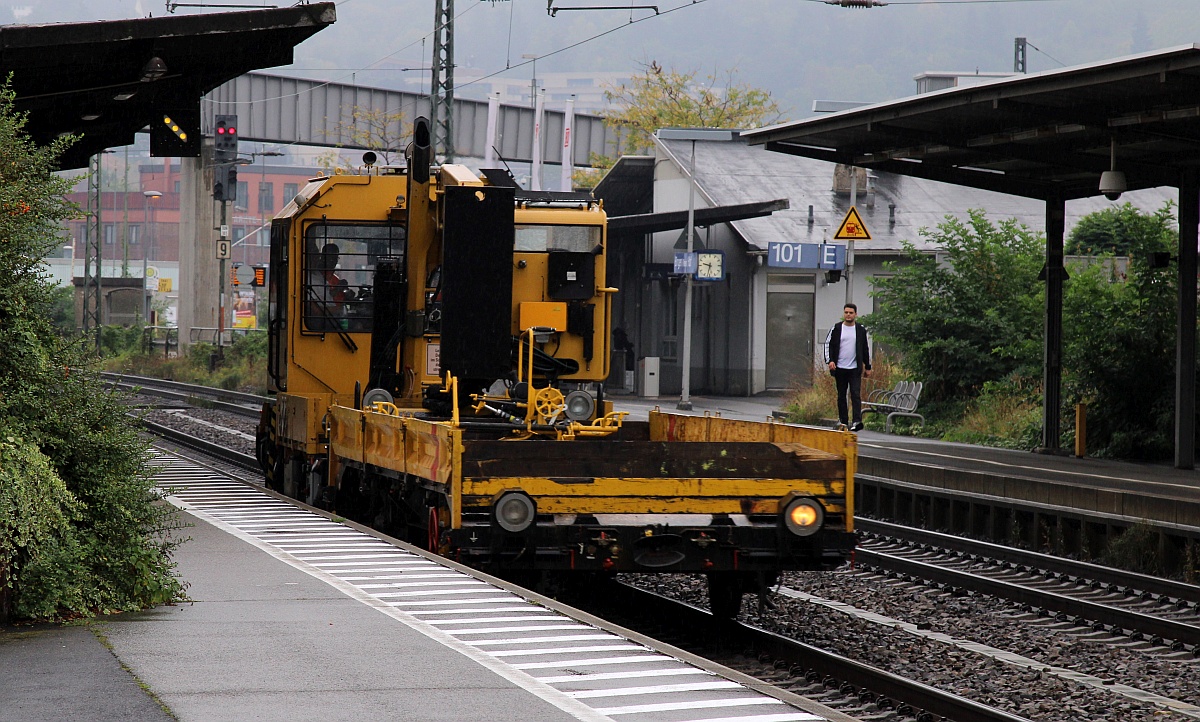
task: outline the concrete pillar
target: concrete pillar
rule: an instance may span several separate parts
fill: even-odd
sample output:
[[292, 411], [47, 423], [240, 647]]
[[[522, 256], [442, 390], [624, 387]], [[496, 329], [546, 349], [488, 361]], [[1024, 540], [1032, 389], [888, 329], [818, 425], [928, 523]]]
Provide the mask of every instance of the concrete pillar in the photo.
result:
[[[190, 344], [193, 328], [215, 329], [218, 324], [219, 294], [219, 263], [215, 257], [215, 243], [220, 233], [215, 227], [212, 192], [213, 174], [213, 156], [212, 139], [205, 137], [200, 158], [182, 158], [180, 193], [179, 261], [179, 305], [178, 309], [179, 339], [181, 351]], [[212, 341], [211, 332], [205, 332], [204, 339]]]

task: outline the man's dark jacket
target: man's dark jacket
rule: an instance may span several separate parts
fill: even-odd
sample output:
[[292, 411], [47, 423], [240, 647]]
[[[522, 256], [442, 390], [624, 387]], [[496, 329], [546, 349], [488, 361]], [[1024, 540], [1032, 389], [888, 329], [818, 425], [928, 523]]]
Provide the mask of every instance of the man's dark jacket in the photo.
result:
[[[853, 328], [857, 331], [856, 346], [856, 360], [860, 369], [870, 370], [871, 366], [868, 337], [866, 329], [860, 324], [856, 323]], [[842, 331], [845, 326], [843, 322], [838, 322], [831, 330], [827, 338], [826, 353], [826, 365], [831, 361], [837, 363]]]

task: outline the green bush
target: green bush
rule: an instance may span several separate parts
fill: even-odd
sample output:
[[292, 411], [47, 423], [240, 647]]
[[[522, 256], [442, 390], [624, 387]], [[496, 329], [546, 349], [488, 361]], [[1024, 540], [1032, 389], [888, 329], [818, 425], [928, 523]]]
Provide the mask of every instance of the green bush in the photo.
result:
[[1034, 450], [1041, 442], [1041, 387], [1039, 382], [1017, 376], [1011, 376], [1001, 381], [985, 383], [980, 394], [968, 402], [965, 411], [956, 423], [941, 436], [948, 441], [1026, 450]]
[[[60, 224], [76, 212], [64, 199], [72, 181], [52, 174], [55, 158], [73, 139], [59, 139], [46, 149], [35, 146], [24, 133], [25, 118], [14, 112], [12, 90], [0, 85], [0, 279], [0, 423], [0, 623], [14, 618], [63, 618], [109, 610], [137, 609], [182, 598], [183, 586], [174, 576], [170, 553], [177, 542], [170, 534], [177, 524], [173, 509], [159, 501], [148, 464], [147, 447], [121, 401], [100, 382], [89, 350], [94, 347], [75, 336], [65, 339], [50, 312], [57, 298], [45, 272], [44, 258], [61, 246]], [[118, 347], [126, 332], [110, 334]]]
[[935, 230], [923, 229], [920, 233], [943, 249], [943, 260], [919, 251], [906, 242], [907, 256], [905, 266], [894, 266], [895, 276], [875, 279], [873, 293], [879, 300], [876, 311], [862, 318], [878, 339], [896, 351], [913, 378], [925, 382], [922, 402], [954, 398], [966, 399], [976, 395], [986, 382], [998, 380], [1016, 371], [1031, 375], [1040, 369], [1040, 347], [1042, 308], [1042, 284], [1037, 281], [1045, 240], [1011, 219], [994, 225], [981, 210], [970, 210], [968, 223], [949, 216]]
[[234, 337], [233, 344], [223, 349], [224, 360], [214, 365], [213, 361], [216, 347], [209, 344], [191, 344], [183, 355], [169, 358], [156, 354], [146, 355], [139, 350], [107, 359], [104, 366], [107, 370], [259, 394], [266, 394], [268, 387], [266, 368], [268, 341], [263, 331]]
[[[79, 504], [40, 449], [4, 428], [0, 428], [0, 618], [53, 616], [58, 609], [82, 608], [82, 594], [77, 582], [83, 554], [73, 525], [82, 517]], [[29, 588], [43, 590], [38, 594], [17, 596], [14, 591]]]

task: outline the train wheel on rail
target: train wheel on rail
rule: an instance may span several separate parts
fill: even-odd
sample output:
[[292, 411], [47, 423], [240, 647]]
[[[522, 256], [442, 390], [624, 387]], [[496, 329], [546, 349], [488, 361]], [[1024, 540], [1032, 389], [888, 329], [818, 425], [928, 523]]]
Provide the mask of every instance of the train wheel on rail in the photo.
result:
[[708, 595], [712, 614], [719, 619], [735, 619], [740, 612], [745, 585], [741, 574], [737, 572], [713, 572], [707, 574]]
[[281, 451], [278, 446], [276, 438], [276, 421], [273, 407], [265, 404], [256, 431], [256, 440], [255, 447], [256, 459], [263, 470], [266, 486], [278, 492], [282, 487], [281, 477], [282, 469]]
[[427, 531], [426, 548], [430, 551], [437, 553], [439, 544], [440, 528], [438, 511], [436, 506], [429, 506], [427, 517]]

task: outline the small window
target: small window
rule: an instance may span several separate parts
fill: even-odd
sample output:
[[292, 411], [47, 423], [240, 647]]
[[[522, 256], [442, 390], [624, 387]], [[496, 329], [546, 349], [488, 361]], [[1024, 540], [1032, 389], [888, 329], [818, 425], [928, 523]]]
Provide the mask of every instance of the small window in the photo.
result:
[[111, 224], [104, 224], [102, 229], [103, 235], [103, 241], [105, 245], [112, 245], [115, 243], [116, 233], [115, 225]]
[[563, 225], [522, 225], [518, 224], [515, 229], [515, 252], [541, 252], [556, 251], [591, 252], [601, 244], [601, 228], [597, 226]]
[[136, 245], [140, 243], [140, 226], [136, 225], [130, 225], [128, 228], [129, 245]]
[[372, 299], [376, 266], [380, 258], [396, 258], [403, 270], [406, 247], [406, 230], [404, 226], [393, 224], [343, 224], [316, 222], [306, 228], [304, 265], [305, 283], [304, 326], [309, 331], [322, 333], [332, 331], [370, 332], [374, 310]]
[[234, 202], [235, 209], [247, 210], [249, 194], [248, 189], [248, 182], [240, 181], [237, 184], [236, 198]]
[[274, 211], [275, 207], [274, 201], [273, 186], [273, 182], [259, 182], [258, 206], [260, 211]]
[[299, 191], [299, 185], [295, 183], [285, 183], [283, 186], [283, 196], [282, 203], [285, 205], [296, 197]]

